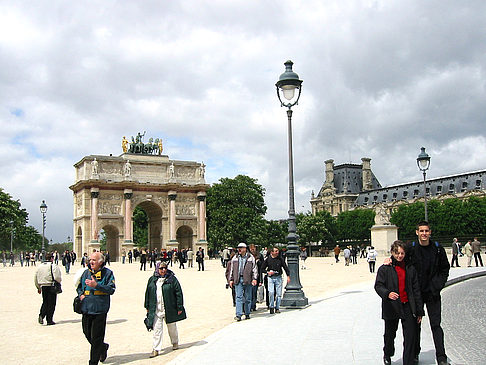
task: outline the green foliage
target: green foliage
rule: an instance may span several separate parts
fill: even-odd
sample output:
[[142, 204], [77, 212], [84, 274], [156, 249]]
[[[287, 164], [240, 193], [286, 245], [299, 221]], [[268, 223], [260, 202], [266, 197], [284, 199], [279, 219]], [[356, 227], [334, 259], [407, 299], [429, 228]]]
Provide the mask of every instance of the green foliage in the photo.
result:
[[[145, 211], [139, 206], [137, 206], [134, 211], [133, 216], [133, 239], [136, 246], [141, 247], [148, 247], [148, 217]], [[106, 246], [106, 236], [105, 238], [105, 248]]]
[[207, 191], [207, 205], [208, 239], [209, 246], [218, 250], [226, 246], [234, 246], [241, 242], [252, 243], [258, 245], [262, 245], [266, 244], [267, 234], [267, 222], [263, 219], [267, 209], [264, 200], [265, 189], [257, 183], [257, 180], [243, 175], [238, 175], [234, 179], [228, 178], [222, 178]]
[[321, 211], [314, 215], [310, 213], [301, 213], [296, 215], [297, 233], [299, 237], [298, 241], [300, 245], [308, 245], [315, 242], [316, 243], [320, 242], [323, 244], [334, 244], [336, 240], [335, 237], [337, 233], [335, 219], [326, 211]]
[[[486, 198], [475, 197], [471, 197], [463, 201], [457, 198], [447, 199], [442, 201], [432, 200], [427, 202], [428, 218], [432, 231], [434, 237], [470, 236], [484, 234], [486, 230]], [[399, 238], [404, 239], [411, 239], [415, 238], [416, 224], [424, 218], [424, 203], [420, 202], [402, 205], [391, 215], [391, 222], [399, 227]]]
[[271, 220], [266, 222], [266, 242], [265, 247], [271, 247], [277, 244], [286, 244], [286, 237], [288, 233], [288, 221], [279, 221]]
[[27, 226], [28, 218], [28, 214], [25, 209], [21, 208], [21, 204], [19, 200], [13, 200], [11, 196], [0, 188], [0, 250], [10, 250], [10, 245], [11, 235], [13, 232], [13, 246], [15, 251], [24, 250], [40, 250], [42, 241], [42, 236], [38, 233], [36, 229], [31, 226]]
[[370, 240], [371, 236], [370, 228], [374, 225], [375, 212], [371, 209], [354, 209], [356, 210], [342, 212], [337, 216], [336, 223], [338, 234], [338, 240], [354, 240], [358, 241], [365, 240]]

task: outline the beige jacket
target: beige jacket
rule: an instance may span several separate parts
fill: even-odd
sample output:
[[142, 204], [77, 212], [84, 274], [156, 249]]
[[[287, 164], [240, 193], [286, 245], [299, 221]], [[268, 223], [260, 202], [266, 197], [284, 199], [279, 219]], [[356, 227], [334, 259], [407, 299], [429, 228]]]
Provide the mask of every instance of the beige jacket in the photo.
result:
[[[53, 281], [52, 278], [60, 283], [62, 279], [61, 278], [61, 271], [59, 267], [55, 264], [51, 262], [43, 262], [37, 270], [34, 278], [34, 282], [37, 289], [39, 289], [43, 286], [52, 286]], [[52, 268], [52, 276], [51, 273], [51, 266]]]

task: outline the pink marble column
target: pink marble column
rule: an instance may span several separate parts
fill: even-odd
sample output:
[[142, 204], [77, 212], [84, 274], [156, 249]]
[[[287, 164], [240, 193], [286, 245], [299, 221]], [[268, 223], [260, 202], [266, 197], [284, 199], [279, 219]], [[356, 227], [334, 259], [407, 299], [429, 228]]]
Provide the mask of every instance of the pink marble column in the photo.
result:
[[169, 218], [170, 228], [169, 226], [170, 234], [170, 241], [176, 241], [176, 219], [175, 202], [177, 195], [178, 194], [174, 191], [170, 191], [168, 192], [169, 204]]
[[92, 188], [91, 191], [91, 240], [94, 241], [98, 241], [98, 203], [99, 189], [97, 188]]
[[198, 227], [199, 227], [198, 231], [199, 241], [206, 241], [206, 210], [205, 201], [206, 197], [205, 193], [198, 193], [199, 206], [198, 223]]
[[125, 239], [126, 242], [132, 242], [132, 213], [131, 202], [131, 198], [133, 194], [131, 189], [125, 189], [124, 191], [125, 205]]

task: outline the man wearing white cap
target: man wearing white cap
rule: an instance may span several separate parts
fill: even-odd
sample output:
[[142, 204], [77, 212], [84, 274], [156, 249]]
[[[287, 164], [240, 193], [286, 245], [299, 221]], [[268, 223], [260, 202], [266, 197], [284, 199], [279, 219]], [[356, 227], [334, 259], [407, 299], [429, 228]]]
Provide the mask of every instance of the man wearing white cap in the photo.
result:
[[242, 314], [245, 314], [245, 319], [250, 319], [251, 293], [252, 293], [251, 286], [255, 286], [257, 284], [258, 270], [254, 257], [247, 252], [247, 245], [244, 243], [239, 243], [237, 247], [238, 252], [231, 261], [231, 270], [229, 276], [229, 284], [232, 289], [234, 285], [236, 293], [236, 314], [235, 321], [241, 321]]

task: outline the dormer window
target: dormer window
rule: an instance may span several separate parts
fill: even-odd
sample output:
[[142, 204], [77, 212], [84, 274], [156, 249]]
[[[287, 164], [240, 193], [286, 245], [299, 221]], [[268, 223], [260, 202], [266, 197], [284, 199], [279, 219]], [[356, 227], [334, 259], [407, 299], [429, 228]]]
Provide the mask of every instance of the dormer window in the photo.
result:
[[449, 186], [449, 193], [454, 193], [455, 189], [454, 183], [453, 185], [452, 182]]

